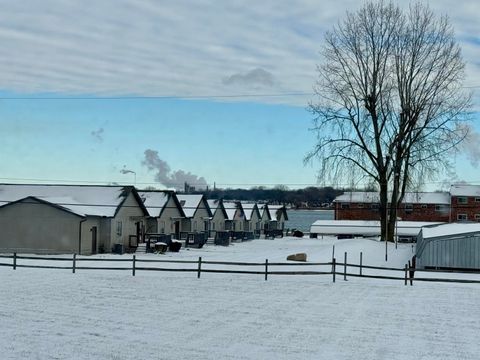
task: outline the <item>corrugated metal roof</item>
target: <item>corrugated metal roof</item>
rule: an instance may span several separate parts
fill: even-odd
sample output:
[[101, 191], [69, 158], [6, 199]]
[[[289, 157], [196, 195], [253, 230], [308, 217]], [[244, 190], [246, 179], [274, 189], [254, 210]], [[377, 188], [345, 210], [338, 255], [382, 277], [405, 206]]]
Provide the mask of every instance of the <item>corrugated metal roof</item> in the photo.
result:
[[447, 224], [444, 224], [432, 227], [424, 228], [422, 231], [422, 235], [424, 239], [447, 236], [467, 234], [469, 233], [480, 232], [480, 223], [451, 223]]

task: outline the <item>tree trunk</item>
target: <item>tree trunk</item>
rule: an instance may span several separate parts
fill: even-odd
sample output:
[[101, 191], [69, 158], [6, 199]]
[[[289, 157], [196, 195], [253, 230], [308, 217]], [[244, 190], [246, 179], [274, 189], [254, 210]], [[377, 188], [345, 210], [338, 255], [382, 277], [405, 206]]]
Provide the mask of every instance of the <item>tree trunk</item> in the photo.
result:
[[381, 238], [384, 242], [386, 237], [388, 238], [387, 230], [388, 210], [388, 185], [386, 179], [382, 178], [380, 181], [380, 211], [381, 233]]

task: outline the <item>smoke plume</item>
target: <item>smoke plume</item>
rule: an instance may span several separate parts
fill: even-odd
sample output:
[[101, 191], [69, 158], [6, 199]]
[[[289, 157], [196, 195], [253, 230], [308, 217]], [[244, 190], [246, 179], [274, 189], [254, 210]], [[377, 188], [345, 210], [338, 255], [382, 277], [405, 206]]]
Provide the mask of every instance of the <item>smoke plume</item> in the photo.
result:
[[201, 188], [206, 188], [207, 183], [204, 177], [198, 177], [197, 175], [181, 170], [172, 171], [168, 163], [165, 161], [159, 158], [158, 151], [147, 149], [144, 153], [144, 160], [142, 161], [142, 165], [146, 166], [149, 171], [156, 171], [155, 180], [169, 188], [174, 188], [178, 190], [183, 189], [185, 181], [189, 186], [190, 185], [198, 189]]
[[460, 148], [470, 162], [473, 167], [478, 167], [480, 163], [480, 146], [479, 148], [480, 140], [480, 134], [476, 131], [474, 127], [469, 124], [463, 124], [458, 127], [467, 135], [462, 143]]

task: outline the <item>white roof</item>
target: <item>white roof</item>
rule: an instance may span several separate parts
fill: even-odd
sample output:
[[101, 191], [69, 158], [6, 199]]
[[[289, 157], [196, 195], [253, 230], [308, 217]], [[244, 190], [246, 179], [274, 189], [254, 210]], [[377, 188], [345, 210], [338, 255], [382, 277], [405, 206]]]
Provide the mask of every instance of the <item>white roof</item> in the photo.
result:
[[242, 207], [244, 211], [245, 217], [245, 218], [247, 221], [251, 220], [252, 215], [254, 211], [256, 204], [254, 203], [242, 203]]
[[98, 216], [113, 217], [118, 207], [128, 194], [123, 186], [106, 186], [84, 185], [35, 185], [13, 184], [0, 184], [0, 206], [29, 197], [34, 197], [62, 207], [69, 211], [78, 215], [84, 216], [88, 215], [93, 216]]
[[219, 207], [220, 201], [216, 199], [208, 199], [207, 202], [211, 210], [213, 214], [217, 209]]
[[[316, 220], [311, 226], [310, 233], [336, 235], [341, 234], [345, 234], [369, 236], [380, 236], [380, 221], [343, 220]], [[443, 224], [438, 222], [425, 222], [403, 221], [397, 221], [396, 231], [399, 236], [417, 236], [423, 227]]]
[[203, 195], [189, 194], [177, 194], [177, 197], [182, 207], [186, 217], [193, 217], [202, 200]]
[[227, 219], [230, 220], [234, 220], [236, 212], [237, 212], [238, 206], [236, 202], [223, 202], [224, 207], [227, 214]]
[[155, 217], [159, 217], [161, 212], [167, 203], [169, 198], [169, 193], [162, 191], [137, 191], [144, 204], [150, 216]]
[[424, 239], [431, 238], [458, 235], [477, 232], [480, 232], [480, 223], [451, 223], [449, 224], [444, 224], [432, 227], [422, 229], [422, 236]]
[[277, 215], [276, 215], [278, 210], [284, 208], [284, 206], [282, 205], [268, 205], [268, 209], [270, 214], [270, 218], [273, 220], [277, 220]]
[[[450, 194], [447, 192], [409, 192], [404, 195], [403, 203], [428, 204], [450, 204]], [[365, 203], [379, 203], [380, 201], [378, 192], [345, 192], [344, 194], [340, 195], [335, 198], [334, 202], [342, 202]], [[390, 199], [390, 193], [389, 196]]]
[[450, 189], [450, 192], [452, 196], [475, 196], [480, 197], [480, 185], [452, 185]]

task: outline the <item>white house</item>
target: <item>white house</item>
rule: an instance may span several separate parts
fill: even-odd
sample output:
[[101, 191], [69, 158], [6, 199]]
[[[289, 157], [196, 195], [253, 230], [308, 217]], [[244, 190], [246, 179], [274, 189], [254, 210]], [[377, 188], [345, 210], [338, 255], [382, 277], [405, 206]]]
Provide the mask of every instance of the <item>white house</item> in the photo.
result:
[[99, 252], [110, 252], [113, 248], [120, 249], [128, 248], [132, 242], [141, 237], [145, 222], [148, 213], [135, 189], [131, 186], [51, 185], [0, 184], [0, 252], [64, 253], [93, 254]]
[[181, 232], [189, 233], [190, 232], [196, 233], [201, 232], [207, 232], [209, 229], [209, 224], [212, 214], [206, 199], [204, 195], [188, 194], [178, 194], [177, 196], [185, 216], [181, 222]]
[[171, 235], [178, 239], [180, 237], [181, 221], [186, 217], [181, 205], [174, 191], [164, 190], [154, 190], [150, 191], [138, 191], [139, 195], [143, 202], [148, 212], [150, 217], [147, 222], [146, 233], [153, 233]]

